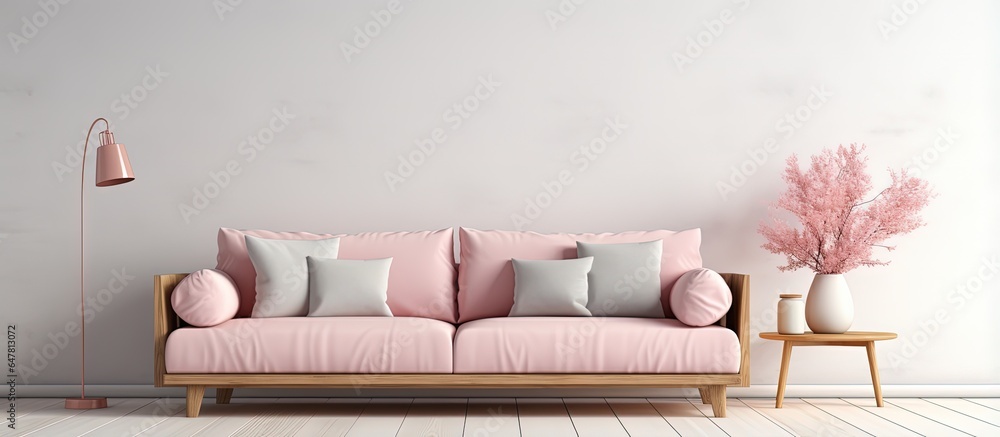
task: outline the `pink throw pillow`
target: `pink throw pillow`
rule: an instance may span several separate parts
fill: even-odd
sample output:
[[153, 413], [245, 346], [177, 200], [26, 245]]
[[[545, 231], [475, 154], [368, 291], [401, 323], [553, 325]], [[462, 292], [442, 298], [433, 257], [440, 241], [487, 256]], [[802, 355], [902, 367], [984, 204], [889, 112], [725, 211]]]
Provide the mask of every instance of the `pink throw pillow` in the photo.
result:
[[236, 315], [240, 302], [239, 295], [235, 284], [231, 277], [222, 271], [211, 269], [204, 269], [193, 273], [184, 278], [175, 288], [171, 296], [171, 304], [176, 314], [183, 320], [192, 326], [201, 327], [208, 327], [217, 325], [231, 319]]
[[670, 294], [670, 306], [676, 318], [686, 325], [699, 327], [714, 324], [728, 313], [732, 303], [732, 293], [725, 281], [719, 274], [709, 269], [699, 268], [684, 273], [677, 281]]

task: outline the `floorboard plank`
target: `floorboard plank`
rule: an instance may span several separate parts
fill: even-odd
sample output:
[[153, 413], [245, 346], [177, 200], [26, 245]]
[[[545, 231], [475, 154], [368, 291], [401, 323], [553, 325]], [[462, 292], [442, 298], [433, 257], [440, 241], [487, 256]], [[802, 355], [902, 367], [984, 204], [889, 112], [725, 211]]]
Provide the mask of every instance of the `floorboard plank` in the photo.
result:
[[814, 406], [875, 436], [912, 436], [920, 434], [911, 429], [905, 428], [896, 423], [871, 413], [859, 407], [837, 398], [811, 398], [802, 400]]
[[[26, 399], [18, 398], [15, 402], [16, 417], [19, 419], [29, 415], [38, 410], [58, 404], [62, 405], [66, 401], [62, 398], [30, 398]], [[6, 406], [9, 407], [9, 402]]]
[[[294, 426], [305, 420], [297, 413], [300, 407], [295, 405], [281, 404], [276, 399], [270, 402], [239, 405], [211, 405], [211, 407], [230, 407], [214, 409], [209, 414], [223, 416], [192, 435], [199, 437], [230, 436], [261, 435], [272, 435], [259, 432], [281, 429], [278, 424], [290, 426]], [[202, 414], [206, 414], [204, 405]], [[288, 436], [282, 431], [281, 436]]]
[[680, 436], [645, 398], [607, 398], [606, 401], [630, 437], [676, 437]]
[[726, 437], [727, 433], [685, 398], [650, 398], [646, 399], [654, 408], [671, 426], [680, 436]]
[[335, 436], [340, 437], [345, 436], [360, 416], [369, 402], [369, 398], [333, 398], [327, 400], [322, 411], [312, 416], [298, 431], [295, 435], [303, 437], [324, 437]]
[[[307, 421], [317, 414], [321, 414], [325, 410], [323, 404], [295, 402], [291, 403], [277, 403], [260, 407], [264, 410], [247, 421], [238, 421], [243, 423], [228, 435], [233, 436], [257, 436], [280, 437], [293, 437], [305, 425]], [[226, 435], [231, 425], [223, 419], [197, 434], [207, 436]]]
[[744, 404], [737, 399], [733, 398], [727, 400], [727, 413], [725, 418], [716, 418], [712, 416], [713, 412], [711, 405], [702, 404], [700, 399], [688, 399], [691, 403], [729, 435], [740, 436], [762, 436], [770, 437], [795, 435], [781, 424], [775, 422]]
[[796, 434], [805, 436], [809, 435], [818, 436], [853, 436], [866, 437], [871, 435], [862, 430], [805, 402], [798, 399], [786, 399], [781, 409], [775, 408], [775, 400], [767, 398], [739, 399], [738, 400], [761, 414], [782, 425]]
[[844, 401], [863, 409], [873, 414], [895, 423], [900, 424], [917, 433], [928, 436], [969, 436], [969, 434], [960, 431], [907, 410], [890, 405], [883, 407], [877, 407], [875, 399], [871, 398], [845, 398]]
[[304, 397], [306, 398], [280, 398], [271, 405], [264, 407], [265, 411], [244, 424], [231, 434], [234, 436], [262, 436], [289, 437], [301, 434], [304, 427], [310, 420], [318, 415], [324, 415], [330, 412], [331, 408], [328, 404], [329, 398]]
[[136, 436], [172, 436], [185, 437], [190, 436], [197, 432], [204, 427], [219, 419], [219, 416], [202, 416], [195, 418], [190, 418], [186, 417], [183, 410], [176, 414], [148, 428]]
[[225, 417], [240, 416], [247, 420], [260, 413], [264, 405], [275, 403], [278, 398], [233, 398], [230, 405], [218, 405], [207, 401], [203, 405], [199, 417], [193, 418], [186, 417], [186, 410], [181, 410], [176, 414], [141, 432], [141, 436], [187, 437], [195, 435]]
[[287, 404], [312, 404], [319, 405], [328, 403], [332, 398], [318, 397], [286, 397], [284, 398], [278, 398], [276, 403]]
[[1000, 411], [959, 398], [925, 398], [924, 400], [952, 410], [981, 420], [996, 426], [1000, 426]]
[[396, 435], [413, 401], [413, 398], [379, 398], [371, 400], [357, 420], [346, 435], [359, 437], [392, 436]]
[[18, 435], [35, 436], [79, 436], [106, 424], [155, 401], [151, 398], [125, 398], [123, 399], [108, 399], [108, 407], [103, 409], [85, 410], [73, 410], [81, 413], [68, 416], [64, 415], [67, 410], [61, 405], [57, 405], [58, 409], [63, 411], [50, 411], [46, 414], [33, 415], [29, 418], [40, 417], [63, 418], [59, 420], [44, 420], [36, 427], [29, 429], [18, 428]]
[[964, 432], [978, 436], [985, 436], [1000, 435], [1000, 427], [996, 426], [984, 421], [949, 409], [922, 399], [914, 398], [899, 398], [887, 400], [887, 403], [907, 410]]
[[463, 437], [468, 404], [468, 398], [420, 398], [413, 401], [396, 435], [400, 437], [422, 437], [426, 436], [445, 437]]
[[[25, 417], [17, 417], [13, 435], [22, 435], [37, 429], [40, 429], [79, 414], [87, 410], [65, 410], [63, 402], [58, 403], [54, 403], [34, 411], [29, 415], [25, 415]], [[112, 399], [108, 401], [109, 406], [120, 401]]]
[[561, 398], [516, 398], [519, 417], [521, 436], [526, 437], [562, 437], [566, 436], [577, 437], [577, 433], [572, 421], [569, 416], [566, 407]]
[[564, 398], [564, 403], [579, 437], [630, 437], [612, 409], [603, 398]]
[[173, 398], [159, 398], [144, 406], [110, 422], [81, 435], [92, 436], [121, 436], [125, 435], [134, 436], [154, 426], [185, 409], [185, 399]]
[[966, 398], [965, 400], [981, 405], [985, 406], [992, 409], [1000, 411], [1000, 398]]
[[[43, 428], [51, 426], [61, 421], [68, 420], [87, 411], [94, 411], [92, 410], [72, 410], [64, 409], [64, 402], [58, 402], [36, 410], [32, 414], [22, 418], [19, 417], [15, 424], [14, 435], [18, 436], [27, 434]], [[120, 403], [123, 399], [108, 399], [109, 408]]]
[[834, 416], [799, 399], [786, 399], [781, 408], [774, 408], [774, 399], [764, 398], [745, 398], [738, 401], [784, 427], [796, 435], [827, 435], [867, 437], [871, 435], [852, 425]]
[[480, 437], [484, 436], [497, 437], [516, 437], [521, 435], [516, 402], [514, 398], [501, 398], [497, 399], [485, 398], [470, 398], [469, 402], [464, 432], [464, 437]]

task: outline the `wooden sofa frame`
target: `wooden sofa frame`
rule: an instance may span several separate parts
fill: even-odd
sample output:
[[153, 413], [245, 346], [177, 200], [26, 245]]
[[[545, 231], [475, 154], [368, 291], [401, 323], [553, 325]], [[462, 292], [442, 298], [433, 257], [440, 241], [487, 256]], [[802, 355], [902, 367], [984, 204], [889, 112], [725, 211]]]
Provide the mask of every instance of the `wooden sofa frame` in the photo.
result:
[[749, 387], [750, 354], [749, 299], [749, 275], [724, 273], [723, 277], [733, 292], [733, 304], [728, 314], [717, 323], [736, 332], [740, 345], [740, 368], [737, 374], [190, 374], [166, 373], [165, 352], [166, 341], [171, 332], [186, 325], [174, 312], [170, 304], [172, 290], [187, 274], [154, 275], [154, 386], [159, 387], [186, 387], [186, 412], [188, 417], [198, 417], [206, 387], [216, 387], [216, 404], [228, 404], [235, 388], [434, 388], [618, 388], [622, 387], [645, 388], [698, 388], [703, 404], [711, 404], [715, 417], [726, 417], [726, 386]]

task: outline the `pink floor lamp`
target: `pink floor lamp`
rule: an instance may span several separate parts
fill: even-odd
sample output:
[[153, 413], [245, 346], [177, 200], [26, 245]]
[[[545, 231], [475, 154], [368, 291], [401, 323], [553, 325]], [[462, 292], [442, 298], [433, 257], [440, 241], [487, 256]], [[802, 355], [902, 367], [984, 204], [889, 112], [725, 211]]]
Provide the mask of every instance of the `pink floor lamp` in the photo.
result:
[[[97, 150], [97, 161], [96, 186], [101, 187], [111, 186], [129, 182], [135, 179], [125, 146], [121, 144], [115, 143], [109, 122], [103, 118], [97, 118], [91, 125], [86, 137], [81, 168], [80, 215], [81, 258], [80, 279], [80, 288], [81, 310], [84, 304], [84, 262], [85, 258], [84, 245], [84, 205], [86, 156], [90, 137], [95, 126], [100, 122], [104, 122], [106, 129], [99, 134], [100, 144]], [[65, 399], [65, 409], [95, 409], [107, 407], [107, 399], [102, 397], [85, 397], [85, 328], [84, 311], [80, 311], [81, 315], [81, 397]]]

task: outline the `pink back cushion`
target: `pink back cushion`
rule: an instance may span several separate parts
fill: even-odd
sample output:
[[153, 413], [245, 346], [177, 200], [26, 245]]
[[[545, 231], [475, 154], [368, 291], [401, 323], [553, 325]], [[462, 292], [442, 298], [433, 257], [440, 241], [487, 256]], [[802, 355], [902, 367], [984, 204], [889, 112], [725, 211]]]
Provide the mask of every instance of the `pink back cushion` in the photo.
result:
[[456, 297], [456, 267], [454, 261], [453, 229], [434, 231], [362, 233], [351, 235], [317, 234], [302, 232], [276, 232], [261, 230], [250, 230], [244, 231], [227, 228], [219, 228], [217, 268], [229, 274], [235, 282], [239, 291], [241, 300], [237, 317], [250, 317], [257, 293], [255, 287], [256, 274], [246, 248], [244, 235], [270, 239], [308, 240], [341, 237], [338, 259], [372, 259], [394, 257], [389, 277], [388, 304], [394, 316], [410, 316], [430, 318], [452, 323], [457, 320]]
[[217, 325], [233, 318], [238, 310], [240, 298], [235, 284], [230, 276], [220, 270], [203, 269], [186, 276], [174, 289], [171, 295], [171, 305], [177, 315], [190, 325], [200, 327], [208, 327]]
[[495, 317], [505, 317], [513, 307], [514, 285], [514, 273], [510, 259], [568, 259], [577, 257], [576, 241], [604, 244], [642, 242], [663, 239], [663, 252], [660, 275], [662, 295], [661, 302], [667, 317], [672, 317], [669, 307], [669, 292], [678, 278], [685, 272], [703, 266], [700, 251], [701, 235], [700, 228], [678, 232], [664, 230], [597, 234], [543, 234], [532, 232], [506, 231], [484, 231], [460, 228], [460, 238], [459, 291], [458, 296], [459, 322]]
[[724, 279], [717, 273], [711, 270], [703, 268], [698, 268], [685, 273], [678, 279], [670, 294], [670, 304], [676, 318], [686, 325], [700, 327], [713, 324], [727, 314], [732, 303], [732, 293]]

